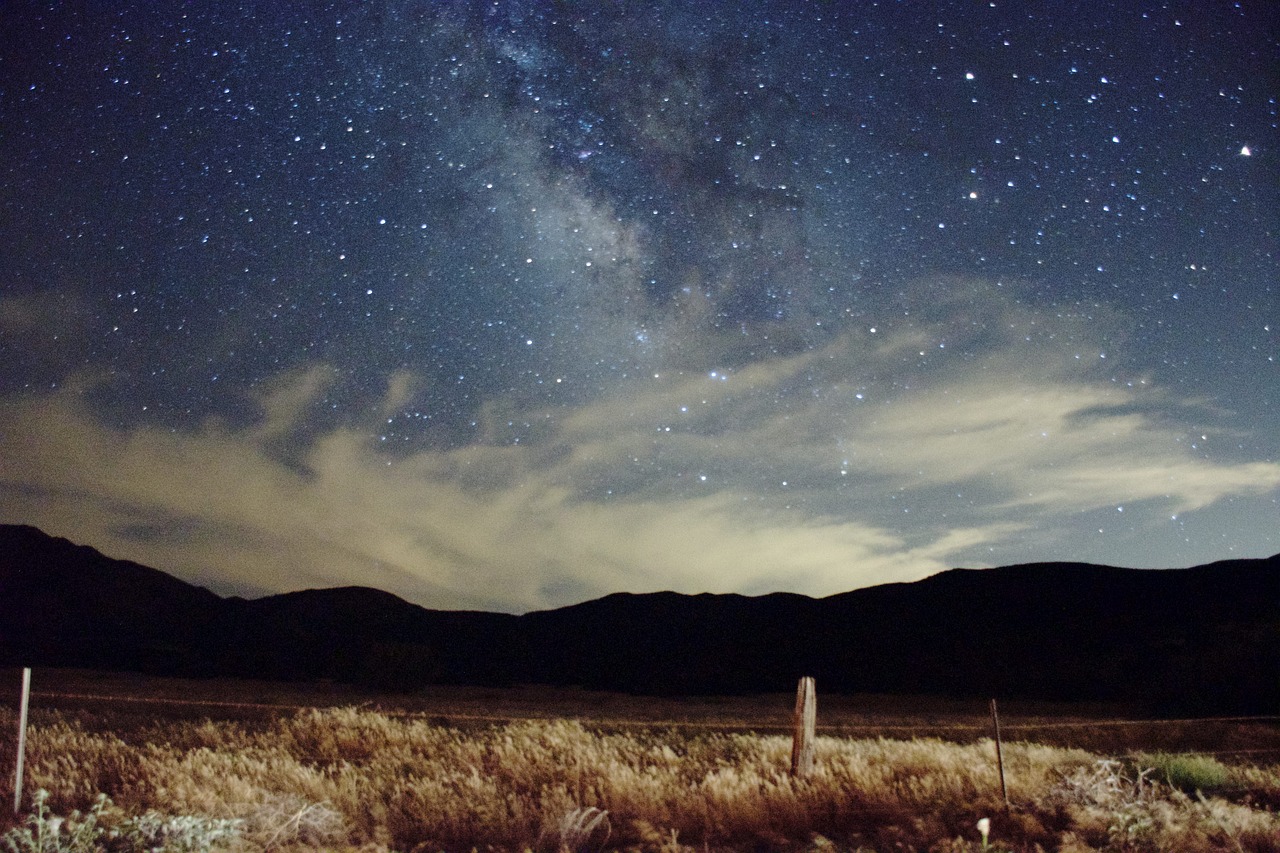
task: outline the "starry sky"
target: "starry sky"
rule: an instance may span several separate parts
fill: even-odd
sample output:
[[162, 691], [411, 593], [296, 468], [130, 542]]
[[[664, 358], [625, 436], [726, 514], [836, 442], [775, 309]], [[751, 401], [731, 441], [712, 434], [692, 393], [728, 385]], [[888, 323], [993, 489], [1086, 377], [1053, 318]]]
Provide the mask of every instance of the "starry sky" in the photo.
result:
[[1169, 568], [1280, 552], [1280, 43], [1264, 2], [535, 2], [17, 2], [6, 4], [0, 91], [0, 523], [28, 523], [230, 595], [362, 583], [428, 606], [525, 612], [623, 591], [830, 593], [968, 568], [1053, 559]]

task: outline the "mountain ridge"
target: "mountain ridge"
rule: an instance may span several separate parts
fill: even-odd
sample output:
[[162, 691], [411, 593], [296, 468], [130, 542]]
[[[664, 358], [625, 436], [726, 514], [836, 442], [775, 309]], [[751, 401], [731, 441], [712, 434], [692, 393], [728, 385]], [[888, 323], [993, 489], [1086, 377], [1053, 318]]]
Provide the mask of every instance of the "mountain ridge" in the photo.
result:
[[0, 524], [0, 664], [89, 667], [176, 675], [339, 680], [396, 690], [416, 690], [435, 683], [494, 685], [536, 683], [649, 693], [745, 693], [787, 689], [799, 675], [815, 675], [828, 691], [1122, 700], [1156, 710], [1272, 712], [1280, 705], [1280, 557], [1223, 561], [1182, 569], [1130, 569], [1081, 563], [1042, 562], [989, 569], [954, 568], [911, 583], [892, 583], [815, 598], [794, 593], [741, 594], [615, 593], [569, 606], [520, 614], [432, 610], [371, 587], [350, 586], [296, 591], [252, 599], [224, 597], [141, 564], [117, 560], [28, 526]]

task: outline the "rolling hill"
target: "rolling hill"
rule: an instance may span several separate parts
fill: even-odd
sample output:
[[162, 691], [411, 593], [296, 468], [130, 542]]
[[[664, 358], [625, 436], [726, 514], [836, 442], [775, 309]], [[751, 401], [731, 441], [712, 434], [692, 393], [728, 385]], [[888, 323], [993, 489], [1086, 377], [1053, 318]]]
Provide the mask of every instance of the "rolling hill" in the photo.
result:
[[1185, 569], [1139, 570], [1073, 563], [1048, 563], [979, 570], [954, 569], [914, 583], [881, 585], [818, 599], [783, 592], [764, 596], [620, 593], [558, 609], [520, 615], [424, 609], [385, 592], [359, 587], [300, 591], [256, 599], [224, 598], [143, 565], [117, 560], [26, 526], [0, 525], [0, 665], [89, 667], [192, 676], [233, 676], [293, 680], [332, 679], [408, 691], [433, 683], [570, 685], [642, 693], [712, 694], [788, 690], [802, 674], [814, 675], [826, 692], [904, 693], [1123, 701], [1156, 713], [1194, 711], [1275, 713], [1280, 704], [1280, 558], [1230, 561]]

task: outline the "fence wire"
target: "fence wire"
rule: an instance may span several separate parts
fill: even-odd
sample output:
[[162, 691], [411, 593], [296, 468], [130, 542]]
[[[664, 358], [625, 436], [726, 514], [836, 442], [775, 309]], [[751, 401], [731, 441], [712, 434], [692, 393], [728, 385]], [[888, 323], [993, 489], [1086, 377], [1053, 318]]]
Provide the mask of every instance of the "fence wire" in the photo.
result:
[[[303, 704], [235, 702], [222, 700], [182, 699], [39, 691], [32, 691], [31, 696], [35, 698], [219, 708], [291, 711], [344, 707]], [[1088, 728], [1102, 726], [1182, 725], [1200, 723], [1280, 723], [1280, 715], [1241, 716], [1157, 719], [1084, 719], [1058, 722], [1002, 723], [1002, 728], [1008, 730], [1034, 730]], [[658, 728], [683, 727], [754, 730], [792, 727], [791, 722], [779, 720], [729, 721], [703, 720], [631, 720], [608, 717], [598, 718], [582, 715], [571, 718], [606, 726]], [[441, 710], [410, 711], [378, 708], [379, 712], [394, 717], [427, 719], [441, 718], [482, 722], [534, 722], [560, 718], [560, 715], [524, 716], [517, 714], [472, 714]], [[832, 723], [818, 725], [817, 730], [838, 731], [856, 730], [908, 732], [967, 731], [990, 731], [990, 724], [922, 724]]]

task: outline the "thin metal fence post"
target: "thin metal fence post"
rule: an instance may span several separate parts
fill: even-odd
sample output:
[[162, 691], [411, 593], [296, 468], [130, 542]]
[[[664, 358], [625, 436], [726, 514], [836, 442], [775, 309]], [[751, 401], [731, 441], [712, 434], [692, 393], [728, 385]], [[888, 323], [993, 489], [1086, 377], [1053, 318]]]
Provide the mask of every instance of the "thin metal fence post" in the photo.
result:
[[14, 781], [14, 815], [20, 814], [21, 809], [24, 766], [26, 733], [30, 688], [31, 668], [24, 668], [22, 674], [22, 685], [18, 729], [18, 737], [16, 763]]
[[1006, 782], [1002, 751], [1001, 733], [996, 698], [991, 698], [990, 703], [990, 710], [994, 726], [995, 744], [1002, 797], [1006, 808], [1010, 806]]

